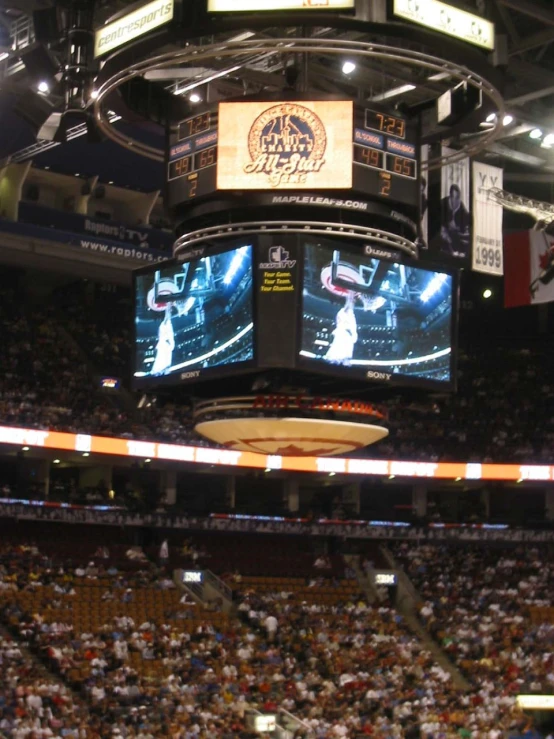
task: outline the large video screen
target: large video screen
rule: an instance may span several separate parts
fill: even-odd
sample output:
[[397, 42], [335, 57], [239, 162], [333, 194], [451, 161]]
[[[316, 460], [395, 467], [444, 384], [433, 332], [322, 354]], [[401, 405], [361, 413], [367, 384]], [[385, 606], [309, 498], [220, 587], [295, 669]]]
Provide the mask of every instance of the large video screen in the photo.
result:
[[302, 364], [308, 363], [315, 369], [375, 380], [398, 381], [403, 384], [439, 384], [444, 387], [453, 383], [452, 357], [454, 292], [453, 275], [372, 257], [373, 249], [353, 251], [327, 244], [306, 244], [304, 256], [303, 304], [300, 359]]
[[171, 261], [135, 274], [135, 384], [201, 379], [208, 369], [252, 361], [254, 357], [252, 245], [244, 245], [222, 252], [184, 262]]

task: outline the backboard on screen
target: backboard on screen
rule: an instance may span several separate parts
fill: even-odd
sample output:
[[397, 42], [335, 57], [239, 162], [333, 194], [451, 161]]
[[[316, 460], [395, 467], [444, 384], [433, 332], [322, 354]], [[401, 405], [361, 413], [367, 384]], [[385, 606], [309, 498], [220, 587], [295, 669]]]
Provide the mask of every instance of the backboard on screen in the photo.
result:
[[247, 366], [254, 358], [253, 288], [252, 245], [246, 244], [225, 250], [212, 250], [207, 255], [181, 262], [173, 260], [137, 271], [134, 282], [135, 302], [135, 355], [134, 380], [136, 386], [183, 381], [228, 370], [237, 366]]
[[450, 388], [454, 384], [453, 364], [456, 288], [454, 275], [413, 265], [376, 258], [342, 244], [305, 243], [304, 268], [301, 328], [300, 366], [309, 367], [315, 371], [355, 378]]

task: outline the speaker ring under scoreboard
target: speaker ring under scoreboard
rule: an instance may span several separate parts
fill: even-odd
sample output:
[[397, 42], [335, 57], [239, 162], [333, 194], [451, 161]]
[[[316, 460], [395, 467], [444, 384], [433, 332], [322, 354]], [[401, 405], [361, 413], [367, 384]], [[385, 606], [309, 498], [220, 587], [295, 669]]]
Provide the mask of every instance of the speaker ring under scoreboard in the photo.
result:
[[[502, 133], [505, 104], [500, 91], [482, 75], [464, 66], [433, 55], [400, 47], [381, 44], [330, 39], [323, 42], [320, 38], [275, 38], [268, 42], [253, 40], [227, 41], [200, 47], [191, 45], [179, 50], [148, 58], [132, 64], [108, 78], [100, 85], [93, 109], [97, 125], [107, 138], [134, 153], [159, 162], [165, 161], [165, 154], [163, 150], [150, 146], [119, 131], [110, 124], [104, 104], [120, 86], [134, 78], [152, 71], [190, 62], [198, 63], [216, 58], [234, 58], [247, 57], [253, 53], [275, 53], [282, 47], [290, 54], [324, 54], [378, 59], [382, 62], [392, 61], [396, 64], [404, 64], [451, 77], [455, 82], [464, 82], [477, 89], [489, 100], [496, 112], [496, 118], [489, 130], [471, 139], [460, 149], [446, 156], [441, 155], [429, 160], [425, 168], [429, 170], [438, 169], [476, 154], [491, 144]], [[444, 138], [448, 137], [448, 131], [444, 131]]]
[[178, 258], [191, 249], [203, 244], [235, 236], [244, 235], [281, 233], [308, 234], [323, 236], [336, 236], [376, 244], [387, 249], [400, 252], [411, 258], [417, 258], [418, 250], [417, 243], [395, 233], [371, 227], [321, 221], [251, 221], [242, 223], [226, 224], [203, 228], [182, 235], [175, 243], [173, 247], [173, 257]]

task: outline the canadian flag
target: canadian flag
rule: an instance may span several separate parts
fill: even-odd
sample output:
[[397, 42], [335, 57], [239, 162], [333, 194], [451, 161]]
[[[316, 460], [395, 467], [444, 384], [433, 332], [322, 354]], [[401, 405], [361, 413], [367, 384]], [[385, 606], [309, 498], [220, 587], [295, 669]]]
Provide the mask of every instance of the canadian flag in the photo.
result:
[[505, 235], [504, 243], [505, 307], [512, 307], [542, 303], [554, 301], [554, 237], [548, 236], [544, 231], [532, 231], [517, 232]]

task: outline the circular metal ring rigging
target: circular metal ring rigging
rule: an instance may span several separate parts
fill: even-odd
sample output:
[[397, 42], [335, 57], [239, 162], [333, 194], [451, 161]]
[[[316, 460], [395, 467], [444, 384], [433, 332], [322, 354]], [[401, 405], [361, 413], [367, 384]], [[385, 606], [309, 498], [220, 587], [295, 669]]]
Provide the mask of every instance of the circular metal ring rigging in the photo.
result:
[[279, 233], [314, 234], [320, 236], [340, 236], [378, 244], [401, 252], [412, 258], [417, 258], [418, 251], [416, 243], [406, 238], [382, 229], [341, 223], [294, 221], [252, 221], [248, 222], [220, 225], [203, 228], [183, 235], [176, 241], [173, 247], [173, 256], [178, 257], [180, 253], [205, 241], [219, 240], [235, 236], [256, 234]]
[[202, 46], [189, 45], [183, 49], [144, 59], [115, 74], [104, 82], [99, 89], [94, 105], [94, 113], [98, 126], [107, 138], [130, 151], [156, 161], [163, 162], [165, 157], [163, 150], [145, 144], [115, 129], [108, 121], [104, 100], [126, 82], [151, 71], [186, 63], [196, 63], [218, 58], [231, 57], [238, 61], [254, 53], [267, 53], [349, 55], [395, 62], [427, 70], [431, 73], [447, 75], [457, 82], [464, 82], [480, 91], [493, 105], [496, 110], [496, 119], [490, 128], [480, 133], [464, 144], [463, 148], [451, 154], [430, 159], [423, 169], [434, 170], [474, 155], [491, 144], [499, 135], [503, 127], [504, 101], [500, 92], [488, 80], [464, 66], [426, 53], [388, 45], [368, 42], [289, 37], [281, 39], [228, 41]]

